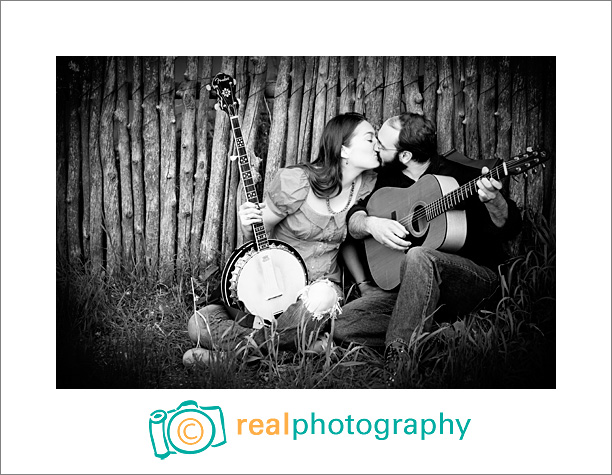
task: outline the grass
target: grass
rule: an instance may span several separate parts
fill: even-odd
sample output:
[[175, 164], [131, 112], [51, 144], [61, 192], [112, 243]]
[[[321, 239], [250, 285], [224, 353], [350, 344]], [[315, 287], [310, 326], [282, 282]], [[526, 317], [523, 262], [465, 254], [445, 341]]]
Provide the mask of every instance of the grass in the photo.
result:
[[[279, 351], [273, 341], [266, 342], [267, 355], [232, 352], [208, 365], [185, 368], [182, 363], [183, 353], [194, 347], [187, 333], [187, 323], [193, 312], [195, 297], [207, 298], [207, 283], [200, 282], [193, 294], [190, 279], [184, 279], [169, 287], [132, 273], [112, 279], [60, 264], [57, 271], [57, 388], [387, 388], [383, 356], [373, 349], [355, 345], [344, 347], [332, 345], [321, 356], [304, 350], [293, 353]], [[432, 331], [421, 335], [407, 355], [404, 368], [391, 387], [404, 388], [555, 388], [555, 239], [543, 218], [528, 218], [528, 245], [521, 254], [500, 268], [501, 285], [499, 298], [482, 309], [449, 322], [435, 323]]]

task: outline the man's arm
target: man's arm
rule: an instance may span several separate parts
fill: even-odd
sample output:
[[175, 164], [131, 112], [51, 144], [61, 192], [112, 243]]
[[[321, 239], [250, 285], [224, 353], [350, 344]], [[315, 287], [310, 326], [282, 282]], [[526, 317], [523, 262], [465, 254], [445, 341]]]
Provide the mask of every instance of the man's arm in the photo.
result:
[[[480, 201], [484, 203], [489, 213], [491, 220], [496, 227], [500, 228], [504, 227], [508, 219], [509, 213], [508, 203], [504, 197], [500, 192], [502, 185], [500, 182], [492, 178], [489, 179], [484, 177], [477, 181], [478, 193]], [[487, 167], [483, 167], [482, 172], [483, 175], [488, 173], [489, 169]]]
[[360, 210], [353, 213], [349, 219], [348, 228], [349, 233], [356, 239], [362, 239], [371, 236], [380, 243], [392, 249], [404, 251], [411, 247], [411, 242], [404, 239], [409, 235], [405, 228], [398, 222], [390, 219], [371, 216], [367, 215], [366, 211]]

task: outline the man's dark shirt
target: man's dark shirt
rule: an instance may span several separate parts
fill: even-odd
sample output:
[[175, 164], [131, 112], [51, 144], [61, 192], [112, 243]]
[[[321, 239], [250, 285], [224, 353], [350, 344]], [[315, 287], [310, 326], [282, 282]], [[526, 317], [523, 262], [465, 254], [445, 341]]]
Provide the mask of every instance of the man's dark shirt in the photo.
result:
[[[505, 197], [508, 204], [508, 217], [504, 226], [499, 228], [493, 224], [486, 206], [479, 200], [478, 195], [474, 194], [452, 209], [466, 210], [467, 228], [467, 234], [465, 244], [456, 254], [467, 258], [480, 265], [485, 266], [497, 272], [497, 266], [508, 258], [503, 249], [502, 242], [510, 239], [517, 235], [521, 228], [522, 222], [519, 210], [513, 201]], [[460, 186], [480, 176], [480, 170], [451, 161], [441, 157], [433, 160], [424, 174], [433, 174], [454, 177]], [[396, 163], [380, 168], [374, 191], [384, 187], [393, 187], [408, 188], [416, 182], [405, 175]], [[356, 203], [349, 211], [347, 215], [347, 224], [354, 212], [365, 209], [371, 195]]]

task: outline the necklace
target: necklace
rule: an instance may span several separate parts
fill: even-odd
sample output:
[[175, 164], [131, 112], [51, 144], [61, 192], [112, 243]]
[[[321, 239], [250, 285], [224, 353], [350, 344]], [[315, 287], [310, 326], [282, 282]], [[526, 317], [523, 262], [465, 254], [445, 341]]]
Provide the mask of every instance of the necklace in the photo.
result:
[[354, 181], [353, 180], [351, 187], [347, 204], [346, 205], [342, 210], [337, 212], [332, 210], [330, 203], [329, 198], [326, 198], [326, 203], [329, 213], [333, 214], [333, 215], [341, 213], [347, 210], [349, 207], [352, 201], [354, 191], [356, 182]]

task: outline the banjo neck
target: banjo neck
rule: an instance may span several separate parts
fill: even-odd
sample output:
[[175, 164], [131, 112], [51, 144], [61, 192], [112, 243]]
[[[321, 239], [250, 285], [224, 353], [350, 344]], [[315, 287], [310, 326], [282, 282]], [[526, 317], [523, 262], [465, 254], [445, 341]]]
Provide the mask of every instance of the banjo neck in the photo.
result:
[[[259, 209], [259, 202], [255, 185], [251, 166], [247, 154], [244, 140], [241, 129], [239, 118], [237, 115], [230, 115], [230, 121], [238, 153], [238, 163], [240, 174], [240, 178], [245, 191], [247, 200], [256, 205]], [[263, 223], [256, 223], [251, 225], [253, 230], [254, 238], [257, 250], [265, 250], [269, 248], [269, 243], [265, 227]]]

